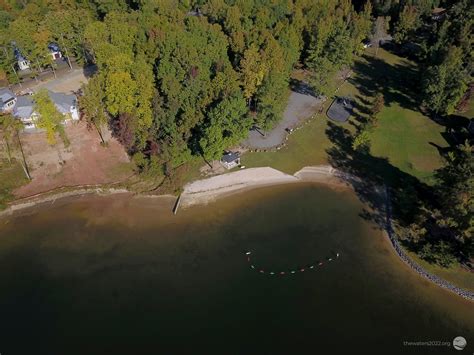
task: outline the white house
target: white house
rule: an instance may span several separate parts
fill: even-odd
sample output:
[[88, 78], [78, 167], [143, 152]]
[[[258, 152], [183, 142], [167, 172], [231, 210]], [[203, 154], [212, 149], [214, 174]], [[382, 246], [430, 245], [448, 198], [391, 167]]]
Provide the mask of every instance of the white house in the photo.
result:
[[20, 71], [31, 69], [30, 68], [30, 63], [21, 53], [19, 49], [15, 47], [14, 52], [15, 57], [17, 61], [17, 65]]
[[0, 88], [0, 112], [11, 112], [13, 109], [17, 100], [17, 99], [13, 92], [11, 91], [7, 88]]
[[[75, 95], [60, 93], [56, 93], [48, 90], [48, 93], [51, 100], [55, 105], [56, 109], [65, 116], [65, 122], [74, 121], [79, 120], [79, 115], [77, 107], [77, 99]], [[20, 96], [17, 100], [16, 104], [13, 110], [13, 115], [22, 121], [26, 129], [32, 129], [36, 128], [35, 123], [39, 116], [37, 112], [34, 111], [35, 104], [31, 96]]]
[[25, 70], [30, 69], [30, 62], [24, 58], [22, 56], [21, 58], [17, 60], [17, 63], [18, 67], [21, 71]]
[[[17, 62], [18, 69], [22, 71], [30, 69], [30, 63], [22, 54], [18, 48], [15, 48], [14, 52]], [[53, 61], [54, 60], [60, 59], [63, 57], [60, 49], [58, 45], [54, 43], [50, 43], [47, 47]]]
[[240, 165], [240, 154], [237, 152], [227, 152], [222, 156], [221, 160], [221, 164], [227, 169], [231, 169], [239, 165]]
[[54, 43], [50, 43], [48, 46], [48, 50], [49, 50], [51, 57], [52, 55], [52, 60], [56, 60], [62, 58], [62, 53], [58, 45]]

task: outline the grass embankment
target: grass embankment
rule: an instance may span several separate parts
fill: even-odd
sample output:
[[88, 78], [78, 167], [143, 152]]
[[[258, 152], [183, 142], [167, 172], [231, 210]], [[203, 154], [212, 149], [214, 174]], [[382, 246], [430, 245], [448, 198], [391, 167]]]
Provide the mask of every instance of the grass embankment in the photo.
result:
[[449, 281], [458, 286], [468, 290], [474, 291], [474, 274], [461, 267], [458, 263], [448, 268], [444, 268], [439, 266], [435, 264], [431, 264], [419, 258], [416, 254], [412, 252], [408, 252], [409, 256], [420, 265], [429, 272]]
[[9, 201], [13, 198], [12, 191], [16, 188], [21, 186], [27, 183], [27, 179], [21, 166], [19, 163], [13, 160], [11, 164], [6, 160], [0, 160], [0, 210], [4, 209], [8, 201]]

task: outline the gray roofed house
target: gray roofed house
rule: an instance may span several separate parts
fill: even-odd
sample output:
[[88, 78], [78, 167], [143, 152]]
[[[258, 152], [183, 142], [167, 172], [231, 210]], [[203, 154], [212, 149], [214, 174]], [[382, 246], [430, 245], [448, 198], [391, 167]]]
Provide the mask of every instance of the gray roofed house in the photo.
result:
[[[35, 127], [34, 122], [37, 114], [34, 110], [35, 104], [31, 96], [19, 96], [13, 111], [13, 115], [21, 120], [25, 126], [26, 129], [30, 129]], [[77, 100], [75, 95], [72, 95], [48, 91], [49, 97], [55, 105], [58, 111], [64, 115], [69, 115], [71, 120], [79, 120], [79, 115], [77, 109]]]
[[221, 157], [221, 162], [224, 167], [228, 169], [231, 169], [239, 165], [240, 165], [240, 156], [239, 152], [227, 152]]
[[30, 96], [19, 96], [13, 111], [13, 115], [21, 120], [25, 127], [25, 129], [30, 129], [34, 128], [34, 120], [35, 116], [34, 111], [34, 102]]
[[77, 106], [77, 100], [75, 95], [70, 95], [62, 93], [56, 93], [51, 91], [47, 91], [51, 99], [51, 100], [55, 103], [57, 110], [63, 114], [71, 113], [71, 108]]
[[17, 102], [14, 109], [14, 114], [16, 117], [23, 118], [30, 118], [33, 112], [34, 108], [34, 103], [31, 97], [29, 96], [19, 96], [17, 100]]
[[0, 111], [3, 112], [7, 112], [13, 109], [14, 106], [16, 101], [16, 97], [14, 93], [10, 90], [7, 88], [0, 88]]

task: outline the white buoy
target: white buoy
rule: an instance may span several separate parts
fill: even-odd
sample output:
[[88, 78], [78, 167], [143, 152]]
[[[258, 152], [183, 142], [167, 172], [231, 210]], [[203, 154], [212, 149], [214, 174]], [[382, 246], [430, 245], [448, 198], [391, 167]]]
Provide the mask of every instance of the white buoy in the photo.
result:
[[245, 255], [250, 255], [252, 253], [249, 251], [245, 253], [247, 254]]

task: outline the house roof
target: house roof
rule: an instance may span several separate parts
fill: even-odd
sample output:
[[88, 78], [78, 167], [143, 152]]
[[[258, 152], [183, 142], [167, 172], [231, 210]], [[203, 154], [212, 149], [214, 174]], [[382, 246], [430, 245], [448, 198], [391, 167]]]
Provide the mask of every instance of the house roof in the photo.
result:
[[48, 45], [48, 49], [52, 52], [59, 52], [60, 50], [59, 46], [55, 43], [54, 44], [53, 42]]
[[14, 55], [17, 61], [22, 61], [26, 60], [26, 59], [22, 54], [18, 48], [15, 48], [14, 51]]
[[34, 108], [34, 103], [30, 96], [18, 96], [17, 101], [13, 111], [13, 115], [16, 117], [28, 119], [32, 115]]
[[[53, 92], [48, 90], [48, 93], [50, 98], [60, 113], [65, 114], [70, 112], [72, 107], [76, 106], [76, 96], [71, 94], [71, 95], [60, 93]], [[29, 118], [33, 112], [35, 104], [31, 96], [19, 96], [13, 112], [15, 116], [25, 118]]]
[[4, 107], [2, 106], [16, 97], [15, 96], [13, 92], [7, 88], [0, 88], [0, 107]]
[[240, 154], [237, 152], [226, 152], [228, 153], [224, 154], [221, 160], [224, 162], [229, 163], [233, 162], [240, 158]]
[[48, 93], [50, 98], [56, 106], [59, 112], [64, 113], [62, 114], [69, 113], [71, 109], [71, 107], [77, 106], [76, 105], [76, 96], [74, 95], [70, 95], [62, 93], [56, 93], [48, 90]]

